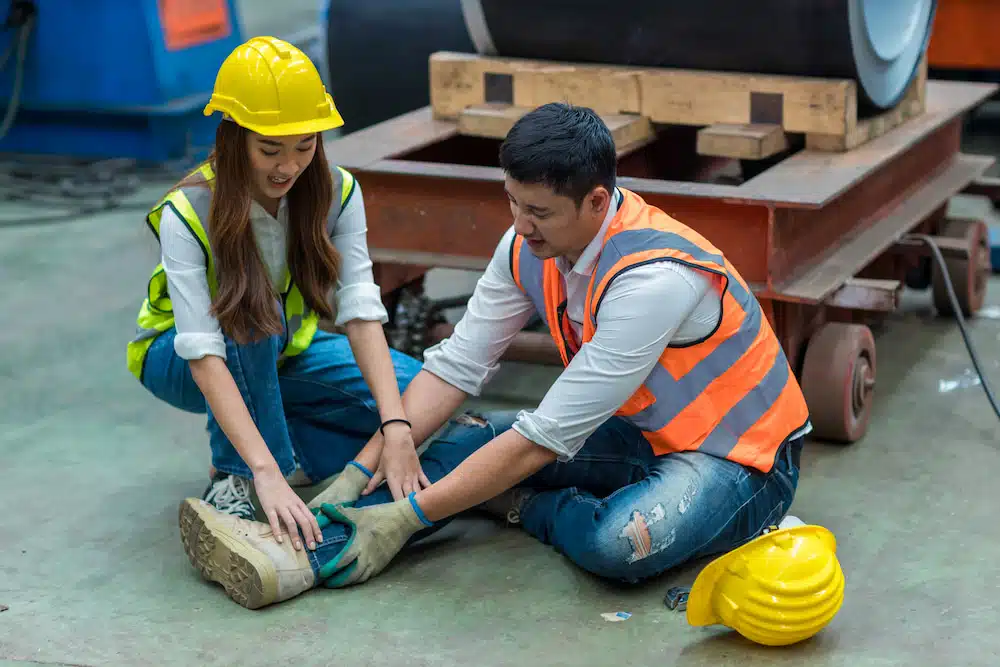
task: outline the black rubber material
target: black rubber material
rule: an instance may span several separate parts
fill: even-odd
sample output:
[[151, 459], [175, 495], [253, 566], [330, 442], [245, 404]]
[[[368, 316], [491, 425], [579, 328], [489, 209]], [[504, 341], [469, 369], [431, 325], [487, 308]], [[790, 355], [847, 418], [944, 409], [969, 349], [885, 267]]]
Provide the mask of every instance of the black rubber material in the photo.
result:
[[[858, 79], [849, 36], [847, 0], [698, 0], [692, 3], [679, 0], [619, 0], [613, 3], [582, 0], [480, 0], [486, 24], [498, 56], [577, 62], [843, 78]], [[861, 90], [861, 105], [870, 104]]]
[[330, 2], [327, 41], [327, 66], [331, 92], [345, 122], [343, 133], [349, 133], [429, 104], [429, 57], [433, 52], [443, 50], [476, 53], [465, 25], [459, 0], [363, 0], [359, 2]]

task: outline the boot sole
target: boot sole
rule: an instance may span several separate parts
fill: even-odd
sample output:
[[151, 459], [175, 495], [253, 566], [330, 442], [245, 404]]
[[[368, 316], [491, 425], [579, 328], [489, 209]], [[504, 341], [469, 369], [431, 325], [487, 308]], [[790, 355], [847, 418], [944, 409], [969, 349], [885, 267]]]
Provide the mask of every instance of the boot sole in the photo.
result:
[[278, 595], [278, 580], [277, 573], [267, 556], [228, 533], [225, 528], [216, 521], [212, 511], [195, 498], [188, 498], [179, 506], [179, 522], [182, 545], [191, 563], [205, 579], [220, 584], [232, 600], [249, 609], [257, 609], [273, 603]]

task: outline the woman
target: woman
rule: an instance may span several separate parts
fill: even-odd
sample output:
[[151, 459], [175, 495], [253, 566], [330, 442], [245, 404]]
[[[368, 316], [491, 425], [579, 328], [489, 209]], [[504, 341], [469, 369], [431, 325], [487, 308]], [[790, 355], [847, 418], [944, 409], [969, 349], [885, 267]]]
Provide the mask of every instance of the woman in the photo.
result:
[[[161, 246], [161, 261], [152, 274], [138, 320], [139, 334], [128, 346], [128, 368], [155, 397], [188, 412], [207, 413], [214, 476], [202, 498], [223, 512], [252, 520], [257, 512], [250, 495], [251, 479], [262, 511], [279, 541], [286, 527], [296, 549], [301, 549], [298, 526], [311, 549], [322, 537], [314, 515], [292, 489], [288, 479], [309, 483], [342, 472], [322, 497], [324, 503], [356, 500], [378, 467], [396, 496], [430, 485], [420, 468], [400, 395], [419, 368], [418, 361], [389, 349], [381, 326], [388, 320], [368, 255], [363, 201], [360, 187], [346, 170], [328, 167], [320, 133], [344, 124], [311, 61], [296, 47], [271, 37], [257, 37], [236, 48], [220, 68], [205, 114], [222, 111], [214, 148], [206, 163], [175, 186], [146, 217]], [[335, 316], [347, 336], [317, 330], [318, 321]], [[326, 301], [334, 290], [336, 311]]]

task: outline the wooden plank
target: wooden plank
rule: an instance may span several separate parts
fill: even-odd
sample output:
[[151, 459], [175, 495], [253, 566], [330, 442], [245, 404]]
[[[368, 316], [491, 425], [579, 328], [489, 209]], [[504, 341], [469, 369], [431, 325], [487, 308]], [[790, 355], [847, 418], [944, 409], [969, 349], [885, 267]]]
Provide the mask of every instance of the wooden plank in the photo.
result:
[[926, 112], [887, 133], [848, 152], [833, 153], [810, 150], [799, 151], [737, 188], [740, 196], [753, 200], [770, 200], [780, 205], [820, 207], [851, 188], [873, 171], [881, 168], [946, 124], [983, 102], [1000, 88], [995, 84], [943, 81], [932, 81], [926, 85]]
[[495, 58], [466, 53], [436, 52], [429, 58], [430, 103], [436, 118], [456, 119], [462, 110], [470, 106], [488, 103], [499, 103], [531, 108], [553, 101], [561, 101], [590, 107], [599, 113], [639, 113], [638, 82], [632, 69], [614, 66], [592, 65], [584, 66], [545, 61]]
[[843, 237], [841, 243], [809, 266], [805, 271], [780, 284], [774, 285], [773, 291], [778, 298], [810, 303], [821, 303], [877, 257], [896, 243], [910, 230], [933, 213], [970, 182], [982, 174], [993, 163], [993, 158], [958, 154], [940, 172], [900, 205], [880, 219]]
[[[622, 176], [619, 180], [623, 186], [643, 194], [715, 199], [732, 203], [765, 204], [783, 208], [810, 209], [819, 208], [851, 189], [872, 173], [882, 169], [919, 143], [993, 95], [1000, 88], [997, 84], [931, 80], [927, 86], [927, 109], [925, 113], [896, 129], [849, 152], [833, 153], [805, 150], [795, 153], [742, 185], [732, 185]], [[440, 178], [479, 179], [502, 184], [503, 174], [499, 168], [440, 163], [421, 163], [392, 158], [410, 150], [458, 135], [457, 122], [435, 119], [429, 106], [351, 134], [329, 139], [324, 143], [331, 162], [358, 169], [362, 184], [365, 172], [386, 172]], [[370, 135], [373, 143], [368, 145], [364, 139]]]
[[[473, 105], [463, 110], [458, 116], [458, 132], [463, 135], [504, 139], [517, 120], [530, 110], [529, 108], [493, 103], [491, 104]], [[606, 114], [601, 116], [611, 133], [620, 155], [655, 139], [655, 130], [647, 118], [631, 114]]]
[[458, 132], [462, 135], [504, 139], [517, 120], [531, 109], [528, 108], [496, 103], [471, 105], [460, 112], [458, 118]]
[[855, 127], [844, 134], [826, 134], [810, 133], [806, 135], [806, 147], [811, 150], [826, 151], [844, 151], [851, 150], [888, 132], [924, 112], [926, 107], [927, 61], [925, 57], [921, 62], [918, 73], [901, 102], [892, 109], [873, 117], [858, 121]]
[[873, 312], [892, 312], [898, 307], [903, 284], [897, 280], [887, 280], [851, 278], [825, 301], [825, 306]]
[[647, 69], [638, 73], [641, 101], [640, 113], [657, 123], [692, 125], [774, 123], [793, 133], [816, 132], [843, 134], [852, 129], [857, 113], [857, 84], [850, 80], [665, 69]]
[[789, 148], [787, 136], [780, 125], [772, 124], [747, 124], [743, 125], [717, 124], [700, 129], [697, 135], [697, 151], [700, 155], [732, 158], [737, 159], [761, 159], [773, 156]]
[[778, 123], [790, 132], [811, 132], [844, 134], [854, 127], [857, 107], [857, 84], [853, 80], [781, 76], [657, 68], [642, 68], [491, 57], [464, 53], [438, 52], [430, 55], [430, 98], [435, 117], [456, 119], [465, 107], [488, 103], [501, 103], [530, 108], [557, 101], [587, 106], [602, 114], [633, 113], [645, 116], [655, 123], [703, 126], [721, 123], [741, 124], [759, 122]]

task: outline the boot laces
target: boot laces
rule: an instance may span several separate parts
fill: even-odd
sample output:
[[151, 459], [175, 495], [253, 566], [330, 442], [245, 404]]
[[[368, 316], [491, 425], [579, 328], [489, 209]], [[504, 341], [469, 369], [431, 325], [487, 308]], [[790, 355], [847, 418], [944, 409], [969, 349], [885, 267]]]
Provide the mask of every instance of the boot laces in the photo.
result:
[[255, 511], [250, 496], [250, 488], [248, 479], [234, 475], [230, 475], [225, 478], [215, 482], [210, 490], [203, 499], [214, 506], [221, 512], [249, 518], [254, 517]]

